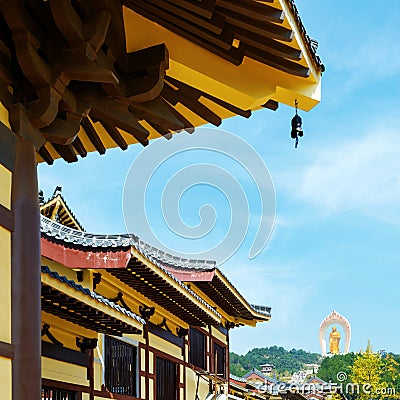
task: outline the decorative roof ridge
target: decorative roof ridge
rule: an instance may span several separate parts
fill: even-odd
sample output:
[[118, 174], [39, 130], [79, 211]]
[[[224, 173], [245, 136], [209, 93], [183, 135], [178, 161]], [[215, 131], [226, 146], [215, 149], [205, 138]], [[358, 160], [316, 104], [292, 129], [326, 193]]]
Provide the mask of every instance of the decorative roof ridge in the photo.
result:
[[145, 325], [145, 320], [136, 314], [132, 312], [102, 296], [79, 284], [78, 284], [64, 276], [60, 275], [56, 271], [52, 271], [48, 266], [41, 266], [41, 272], [45, 273], [49, 275], [54, 279], [56, 279], [63, 283], [80, 292], [86, 295], [91, 297], [99, 302], [104, 304], [117, 311]]
[[254, 304], [250, 304], [253, 310], [260, 314], [270, 317], [271, 317], [271, 312], [272, 308], [269, 306], [258, 305]]
[[141, 240], [138, 236], [131, 234], [93, 234], [68, 227], [41, 215], [41, 232], [46, 235], [63, 241], [67, 243], [71, 243], [85, 247], [104, 248], [108, 247], [112, 248], [133, 246], [138, 251], [158, 266], [165, 268], [169, 266], [174, 267], [180, 267], [198, 269], [205, 268], [210, 269], [215, 268], [215, 262], [207, 260], [199, 260], [183, 258], [169, 254], [154, 247]]
[[254, 373], [255, 374], [266, 381], [273, 383], [278, 383], [279, 381], [264, 374], [256, 368], [254, 367], [244, 375], [243, 378], [246, 379]]
[[92, 234], [84, 231], [80, 231], [61, 224], [48, 218], [43, 215], [40, 216], [41, 224], [41, 232], [46, 235], [65, 242], [87, 247], [91, 247], [95, 248], [100, 247], [113, 247], [111, 248], [120, 247], [130, 247], [138, 240], [137, 236], [126, 234], [115, 235], [111, 234]]
[[162, 251], [163, 257], [162, 261], [157, 257], [158, 253], [156, 248], [142, 241], [136, 236], [131, 234], [113, 235], [97, 235], [79, 231], [68, 227], [41, 215], [41, 232], [45, 235], [61, 240], [67, 243], [71, 243], [86, 247], [103, 248], [133, 247], [147, 259], [159, 268], [189, 293], [205, 306], [219, 318], [223, 317], [216, 310], [170, 272], [167, 269], [164, 265], [169, 256], [170, 258], [168, 265], [174, 265], [179, 262], [183, 264], [193, 263], [206, 265], [211, 262], [204, 260], [191, 260], [170, 255]]
[[297, 7], [294, 0], [285, 0], [290, 8], [297, 23], [302, 36], [311, 55], [321, 72], [325, 72], [325, 67], [320, 57], [317, 53], [318, 43], [316, 40], [311, 38], [308, 34], [302, 21]]
[[207, 260], [191, 259], [172, 255], [149, 244], [145, 242], [138, 238], [138, 246], [140, 247], [136, 249], [148, 258], [150, 257], [155, 260], [157, 260], [157, 265], [160, 266], [160, 264], [163, 268], [168, 267], [177, 268], [185, 270], [211, 270], [216, 268], [216, 262], [212, 260]]
[[50, 202], [55, 199], [55, 198], [60, 197], [64, 204], [67, 210], [70, 214], [74, 220], [75, 223], [80, 227], [82, 231], [86, 231], [85, 230], [83, 226], [78, 219], [72, 210], [63, 196], [61, 192], [61, 187], [57, 186], [53, 193], [53, 195], [44, 202], [41, 205], [41, 207], [45, 206]]
[[239, 377], [230, 373], [230, 374], [229, 378], [236, 381], [245, 383], [247, 382], [245, 378], [241, 377]]

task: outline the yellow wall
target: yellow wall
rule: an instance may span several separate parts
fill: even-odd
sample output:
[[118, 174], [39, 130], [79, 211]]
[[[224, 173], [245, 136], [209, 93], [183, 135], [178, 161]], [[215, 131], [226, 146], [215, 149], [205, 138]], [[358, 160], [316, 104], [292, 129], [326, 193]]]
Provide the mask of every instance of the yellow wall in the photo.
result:
[[92, 278], [91, 280], [92, 274], [88, 271], [83, 271], [83, 281], [78, 283], [77, 279], [76, 270], [66, 267], [59, 263], [55, 261], [49, 259], [45, 257], [41, 257], [41, 261], [42, 265], [48, 266], [52, 270], [60, 274], [58, 275], [64, 276], [82, 286], [91, 290], [92, 290]]
[[[192, 370], [188, 368], [186, 368], [186, 395], [187, 399], [193, 398], [194, 400], [194, 394], [196, 393], [197, 379], [197, 374]], [[209, 387], [208, 382], [203, 379], [200, 378], [199, 385], [199, 389], [198, 393], [200, 399], [205, 399], [209, 391]]]
[[65, 382], [68, 383], [81, 385], [88, 386], [87, 373], [87, 368], [56, 360], [45, 357], [42, 357], [42, 378]]
[[227, 336], [226, 336], [217, 329], [216, 327], [212, 326], [211, 329], [212, 336], [219, 340], [220, 341], [225, 344], [227, 344]]
[[173, 344], [168, 342], [161, 338], [150, 333], [149, 334], [149, 342], [150, 346], [158, 349], [176, 358], [181, 359], [182, 359], [182, 352], [181, 348]]
[[[94, 366], [94, 386], [95, 390], [101, 390], [101, 386], [103, 382], [103, 367], [101, 363], [95, 361]], [[98, 355], [96, 350], [95, 349], [94, 357], [96, 358]]]
[[[0, 328], [0, 341], [11, 343], [11, 232], [0, 226], [0, 315], [1, 319]], [[12, 363], [11, 359], [0, 357], [0, 400], [12, 400]], [[0, 159], [0, 204], [6, 208], [11, 210], [11, 197], [12, 173], [1, 164], [2, 160]], [[8, 118], [8, 111], [0, 102], [0, 121], [9, 127]]]
[[12, 174], [9, 170], [2, 165], [0, 163], [0, 204], [9, 209], [11, 209], [11, 192]]
[[10, 128], [9, 121], [9, 115], [8, 111], [0, 101], [0, 122], [1, 122], [7, 126], [9, 128]]
[[0, 227], [0, 273], [1, 277], [0, 282], [0, 314], [1, 318], [0, 331], [0, 340], [11, 344], [11, 233], [2, 227]]
[[[42, 311], [42, 323], [50, 325], [50, 331], [52, 335], [64, 345], [64, 346], [73, 350], [79, 351], [79, 349], [76, 345], [76, 337], [84, 337], [95, 338], [97, 337], [97, 333], [93, 331], [89, 330], [67, 321]], [[45, 341], [51, 341], [45, 336], [41, 339]]]
[[0, 400], [12, 400], [12, 365], [11, 360], [6, 358], [0, 357]]

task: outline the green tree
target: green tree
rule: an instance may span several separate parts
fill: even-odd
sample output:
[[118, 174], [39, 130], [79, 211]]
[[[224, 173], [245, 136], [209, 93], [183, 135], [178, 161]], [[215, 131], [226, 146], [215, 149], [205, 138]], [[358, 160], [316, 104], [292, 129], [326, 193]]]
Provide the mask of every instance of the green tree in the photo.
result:
[[382, 378], [384, 364], [380, 354], [372, 352], [373, 351], [369, 340], [366, 350], [358, 354], [351, 369], [351, 379], [354, 384], [358, 384], [359, 392], [357, 398], [361, 400], [378, 399], [386, 398], [382, 394], [382, 389], [386, 388], [388, 385]]
[[340, 383], [345, 387], [350, 381], [351, 368], [352, 368], [356, 355], [353, 353], [343, 355], [339, 354], [331, 357], [325, 357], [321, 363], [317, 376], [323, 380], [327, 382], [332, 382], [340, 384]]
[[400, 358], [398, 355], [397, 357], [392, 354], [389, 354], [382, 359], [383, 366], [382, 373], [382, 379], [387, 385], [386, 398], [398, 398], [400, 393]]
[[275, 366], [274, 374], [278, 376], [291, 374], [305, 368], [305, 364], [309, 364], [320, 363], [321, 359], [320, 355], [316, 353], [312, 353], [301, 350], [293, 349], [289, 351], [286, 350], [282, 347], [273, 346], [269, 347], [252, 349], [245, 355], [239, 355], [234, 353], [230, 353], [231, 372], [236, 375], [240, 376], [253, 368], [259, 368], [260, 365], [268, 363]]

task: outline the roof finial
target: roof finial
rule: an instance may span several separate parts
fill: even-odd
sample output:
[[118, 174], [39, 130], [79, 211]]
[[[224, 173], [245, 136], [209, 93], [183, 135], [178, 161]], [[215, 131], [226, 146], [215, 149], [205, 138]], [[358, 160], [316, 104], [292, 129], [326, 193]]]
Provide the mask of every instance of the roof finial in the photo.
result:
[[56, 195], [61, 194], [62, 188], [61, 186], [56, 186], [56, 187], [53, 193], [53, 197], [58, 196]]

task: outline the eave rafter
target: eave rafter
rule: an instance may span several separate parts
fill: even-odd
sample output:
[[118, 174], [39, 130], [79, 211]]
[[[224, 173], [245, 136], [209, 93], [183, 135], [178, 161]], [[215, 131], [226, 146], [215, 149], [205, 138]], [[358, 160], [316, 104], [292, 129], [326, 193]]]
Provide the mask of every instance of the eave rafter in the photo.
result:
[[[69, 0], [51, 0], [47, 2], [23, 2], [18, 0], [11, 3], [5, 2], [0, 3], [1, 11], [10, 30], [14, 49], [10, 49], [10, 66], [16, 61], [21, 72], [15, 78], [10, 74], [3, 74], [3, 84], [13, 87], [14, 103], [10, 108], [10, 120], [14, 131], [28, 132], [38, 150], [48, 141], [53, 143], [56, 151], [68, 161], [74, 161], [74, 151], [71, 146], [82, 126], [99, 153], [105, 153], [105, 148], [90, 126], [89, 115], [123, 129], [134, 136], [140, 142], [147, 144], [148, 132], [139, 125], [134, 113], [134, 103], [153, 101], [162, 89], [165, 72], [168, 67], [168, 51], [163, 44], [128, 54], [120, 46], [124, 41], [123, 23], [120, 5], [112, 1], [87, 2], [83, 1], [73, 3]], [[81, 155], [85, 154], [78, 142], [77, 150]], [[43, 149], [44, 157], [49, 161], [49, 156]]]
[[[299, 62], [302, 58], [302, 53], [293, 43], [294, 34], [293, 30], [284, 25], [286, 14], [271, 1], [271, 5], [251, 0], [219, 0], [196, 2], [189, 0], [182, 0], [178, 2], [172, 2], [168, 0], [123, 0], [123, 5], [146, 18], [151, 20], [236, 65], [241, 64], [245, 56], [292, 75], [307, 78], [310, 74], [310, 69]], [[315, 55], [310, 43], [309, 50]], [[195, 2], [198, 7], [193, 7]], [[314, 59], [318, 63], [319, 59]]]
[[203, 265], [197, 267], [193, 265], [184, 267], [177, 265], [172, 265], [166, 266], [167, 270], [182, 281], [195, 286], [216, 306], [219, 311], [223, 311], [240, 323], [249, 324], [250, 321], [265, 321], [270, 319], [271, 308], [264, 306], [255, 306], [249, 303], [215, 265]]
[[247, 319], [251, 320], [253, 318], [253, 314], [240, 302], [228, 288], [223, 285], [217, 277], [214, 277], [211, 282], [196, 282], [196, 286], [209, 297], [214, 300], [214, 301], [218, 299], [221, 303], [221, 308], [226, 310], [233, 316], [239, 318]]
[[[11, 128], [34, 142], [41, 159], [50, 164], [59, 156], [68, 162], [77, 162], [77, 156], [85, 157], [89, 151], [95, 150], [103, 155], [112, 142], [124, 150], [132, 141], [148, 145], [149, 135], [156, 133], [169, 139], [173, 132], [185, 130], [191, 133], [199, 122], [219, 125], [222, 119], [217, 110], [249, 117], [251, 110], [244, 110], [177, 80], [165, 76], [169, 66], [168, 50], [163, 43], [129, 53], [126, 52], [121, 2], [114, 0], [86, 1], [54, 0], [43, 2], [16, 0], [12, 2], [0, 1], [1, 18], [5, 20], [0, 34], [0, 99], [9, 110]], [[186, 10], [182, 17], [193, 17], [199, 24], [202, 20], [214, 35], [221, 30], [222, 39], [214, 40], [214, 45], [221, 45], [227, 50], [233, 40], [224, 23], [225, 19], [213, 13], [209, 15], [214, 6], [211, 1], [201, 1], [198, 5], [179, 2], [174, 5], [163, 0], [158, 6], [165, 6], [171, 11]], [[148, 6], [155, 7], [156, 2], [148, 2]], [[193, 116], [197, 121], [190, 121]]]
[[[222, 99], [192, 86], [197, 84], [177, 80], [186, 78], [174, 75], [175, 70], [171, 67], [171, 76], [167, 76], [169, 65], [169, 53], [166, 45], [157, 41], [128, 53], [125, 20], [125, 11], [144, 17], [235, 65], [241, 64], [246, 57], [291, 75], [307, 78], [310, 72], [297, 43], [293, 38], [294, 31], [279, 4], [245, 0], [147, 0], [52, 0], [40, 2], [32, 0], [16, 0], [12, 2], [0, 0], [0, 100], [9, 112], [10, 125], [14, 131], [23, 135], [34, 143], [38, 151], [38, 160], [51, 164], [57, 158], [61, 157], [68, 162], [74, 162], [92, 150], [104, 155], [107, 148], [118, 146], [124, 150], [132, 143], [148, 144], [149, 139], [159, 135], [169, 139], [173, 133], [183, 130], [193, 133], [194, 127], [205, 123], [220, 124], [222, 119], [233, 115], [250, 116], [251, 111], [238, 108], [230, 97]], [[307, 35], [302, 38], [317, 68], [322, 66]], [[295, 8], [290, 8], [302, 33], [306, 35]], [[248, 101], [246, 107], [258, 108]]]
[[126, 269], [108, 269], [109, 273], [118, 279], [176, 316], [187, 323], [198, 326], [204, 326], [208, 324], [214, 325], [220, 323], [220, 315], [216, 312], [201, 299], [192, 292], [184, 285], [167, 272], [160, 270], [158, 266], [154, 272], [152, 266], [144, 263], [134, 257], [129, 263]]
[[97, 332], [110, 334], [120, 336], [124, 333], [141, 333], [141, 329], [145, 321], [137, 315], [126, 309], [78, 284], [64, 276], [60, 276], [57, 272], [51, 270], [46, 266], [42, 266], [41, 270], [42, 274], [41, 295], [42, 310], [66, 320]]
[[56, 220], [61, 224], [69, 227], [76, 230], [80, 231], [84, 231], [84, 229], [68, 205], [61, 193], [61, 187], [56, 187], [56, 188], [51, 198], [46, 201], [42, 200], [40, 203], [40, 213], [51, 220]]

